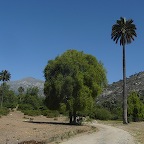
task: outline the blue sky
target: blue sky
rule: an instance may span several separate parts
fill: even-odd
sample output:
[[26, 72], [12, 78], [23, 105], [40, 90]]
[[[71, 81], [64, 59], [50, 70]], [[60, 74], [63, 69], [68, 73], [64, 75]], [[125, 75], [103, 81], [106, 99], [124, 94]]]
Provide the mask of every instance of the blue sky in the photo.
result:
[[123, 0], [119, 1], [115, 0], [48, 0], [0, 0], [0, 70], [8, 70], [11, 74], [11, 80], [18, 80], [27, 77], [33, 77], [39, 79], [44, 80], [43, 71], [49, 60], [54, 58], [69, 49], [75, 49], [79, 51], [83, 51], [96, 57], [97, 59], [102, 61], [107, 71], [107, 78], [110, 84], [111, 83], [122, 79], [122, 48], [111, 40], [111, 30], [112, 26], [120, 16], [133, 19], [137, 29], [137, 37], [134, 42], [126, 46], [126, 55], [127, 77], [131, 75], [144, 70], [144, 32], [144, 16], [143, 18], [144, 10], [143, 8], [144, 4], [143, 0], [136, 1], [134, 0]]

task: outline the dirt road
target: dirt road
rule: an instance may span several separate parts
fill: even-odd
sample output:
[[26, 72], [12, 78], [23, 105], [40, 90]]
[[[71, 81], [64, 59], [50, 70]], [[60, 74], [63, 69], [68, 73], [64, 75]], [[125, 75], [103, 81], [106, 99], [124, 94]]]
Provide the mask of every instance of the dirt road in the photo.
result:
[[121, 129], [110, 126], [105, 125], [96, 123], [91, 124], [99, 129], [99, 131], [94, 133], [80, 136], [76, 137], [73, 138], [67, 141], [60, 143], [63, 144], [135, 144], [134, 141], [133, 137], [127, 132]]

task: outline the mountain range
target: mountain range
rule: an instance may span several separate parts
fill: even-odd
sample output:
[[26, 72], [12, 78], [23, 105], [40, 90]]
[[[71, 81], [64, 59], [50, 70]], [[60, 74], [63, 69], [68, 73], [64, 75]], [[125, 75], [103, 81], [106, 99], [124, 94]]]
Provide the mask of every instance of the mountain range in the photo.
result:
[[[97, 101], [100, 102], [101, 100], [101, 102], [106, 100], [109, 101], [116, 101], [120, 102], [122, 101], [123, 93], [123, 80], [119, 80], [118, 82], [114, 82], [114, 83], [108, 85], [104, 90], [102, 94], [98, 97]], [[144, 96], [144, 71], [143, 71], [141, 72], [140, 72], [130, 76], [130, 77], [126, 79], [126, 87], [127, 93], [129, 96], [130, 92], [135, 91], [139, 93], [143, 98]]]
[[[117, 81], [119, 82], [115, 82], [113, 83], [108, 85], [104, 90], [102, 94], [98, 97], [98, 101], [102, 101], [109, 100], [109, 101], [116, 100], [121, 101], [122, 99], [123, 85], [123, 81], [121, 80]], [[39, 94], [40, 96], [44, 96], [43, 92], [44, 86], [44, 81], [36, 79], [31, 77], [28, 77], [20, 80], [7, 82], [10, 86], [10, 90], [11, 89], [17, 93], [18, 93], [18, 89], [21, 85], [26, 91], [27, 88], [37, 86], [39, 89]], [[127, 83], [127, 91], [128, 95], [131, 91], [136, 91], [140, 94], [144, 96], [144, 71], [143, 71], [130, 76], [130, 77], [126, 79]]]
[[9, 85], [11, 90], [12, 90], [16, 93], [18, 93], [18, 89], [20, 86], [24, 88], [25, 92], [27, 89], [27, 88], [32, 87], [38, 87], [39, 91], [39, 96], [44, 96], [43, 92], [44, 86], [44, 81], [36, 79], [31, 77], [28, 77], [20, 80], [14, 81], [9, 81], [8, 84]]

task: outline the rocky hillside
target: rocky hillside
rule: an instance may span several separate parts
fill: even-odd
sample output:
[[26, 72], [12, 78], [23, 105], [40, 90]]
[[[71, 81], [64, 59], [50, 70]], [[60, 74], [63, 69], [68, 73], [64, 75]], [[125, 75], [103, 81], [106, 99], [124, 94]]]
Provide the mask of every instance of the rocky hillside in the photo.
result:
[[17, 93], [18, 93], [18, 89], [21, 85], [25, 90], [25, 92], [27, 88], [32, 87], [36, 87], [34, 86], [38, 87], [39, 91], [39, 95], [42, 96], [44, 96], [43, 91], [44, 85], [44, 81], [40, 80], [30, 77], [26, 78], [25, 78], [21, 80], [16, 81], [12, 81], [8, 82], [8, 85], [10, 85], [10, 89], [11, 89]]
[[[116, 101], [114, 100], [118, 101], [116, 100], [121, 101], [122, 99], [123, 86], [123, 82], [121, 79], [120, 81], [112, 83], [113, 84], [108, 85], [108, 86], [100, 96], [97, 101], [103, 101], [105, 100], [114, 101], [112, 100]], [[137, 91], [140, 94], [144, 96], [144, 72], [140, 72], [138, 73], [137, 73], [133, 75], [132, 75], [128, 78], [127, 79], [127, 92], [128, 94], [133, 91]]]

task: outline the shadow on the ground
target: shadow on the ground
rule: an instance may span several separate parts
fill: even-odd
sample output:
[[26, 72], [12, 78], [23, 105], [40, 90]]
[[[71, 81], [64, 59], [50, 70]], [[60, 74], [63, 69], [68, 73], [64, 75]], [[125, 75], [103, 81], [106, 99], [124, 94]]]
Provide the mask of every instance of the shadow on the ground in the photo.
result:
[[34, 121], [23, 121], [25, 122], [37, 124], [47, 124], [60, 125], [65, 125], [74, 126], [78, 126], [80, 125], [76, 123], [75, 125], [75, 123], [69, 124], [71, 123], [61, 122], [48, 122]]
[[40, 142], [33, 140], [29, 140], [31, 141], [24, 141], [17, 144], [45, 144], [45, 142]]

